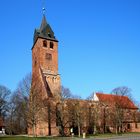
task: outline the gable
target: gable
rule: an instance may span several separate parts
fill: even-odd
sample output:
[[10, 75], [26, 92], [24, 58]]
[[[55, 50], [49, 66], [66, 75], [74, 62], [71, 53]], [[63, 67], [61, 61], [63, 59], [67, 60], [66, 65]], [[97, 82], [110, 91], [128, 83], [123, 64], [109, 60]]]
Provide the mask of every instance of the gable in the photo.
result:
[[127, 96], [123, 96], [110, 94], [96, 93], [97, 98], [98, 96], [99, 101], [107, 104], [117, 105], [121, 107], [121, 108], [134, 109], [138, 109], [134, 104]]

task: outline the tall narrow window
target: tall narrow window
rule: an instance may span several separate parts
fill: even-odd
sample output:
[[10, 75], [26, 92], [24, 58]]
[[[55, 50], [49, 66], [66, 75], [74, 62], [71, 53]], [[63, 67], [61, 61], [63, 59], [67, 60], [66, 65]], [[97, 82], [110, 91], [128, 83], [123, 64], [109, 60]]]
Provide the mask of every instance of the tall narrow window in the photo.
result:
[[43, 42], [43, 47], [47, 47], [47, 41], [45, 39]]
[[53, 42], [50, 42], [50, 47], [52, 50], [54, 46]]

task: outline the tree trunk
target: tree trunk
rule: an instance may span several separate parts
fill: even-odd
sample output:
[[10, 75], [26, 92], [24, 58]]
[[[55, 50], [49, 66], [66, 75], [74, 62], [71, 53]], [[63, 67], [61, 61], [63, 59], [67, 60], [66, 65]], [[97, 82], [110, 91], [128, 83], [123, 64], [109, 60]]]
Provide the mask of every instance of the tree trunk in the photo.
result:
[[33, 138], [37, 137], [36, 136], [35, 131], [35, 125], [34, 123], [32, 127], [33, 131]]
[[118, 134], [118, 125], [116, 123], [116, 134]]
[[80, 125], [78, 127], [78, 132], [79, 138], [81, 136], [81, 132]]
[[96, 125], [94, 125], [94, 134], [96, 134], [97, 128], [96, 130]]
[[81, 136], [81, 132], [79, 131], [81, 131], [80, 126], [80, 121], [79, 123], [80, 120], [78, 116], [78, 136], [80, 137]]
[[36, 139], [36, 135], [37, 135], [35, 132], [36, 127], [34, 123], [32, 127], [33, 131], [33, 139]]

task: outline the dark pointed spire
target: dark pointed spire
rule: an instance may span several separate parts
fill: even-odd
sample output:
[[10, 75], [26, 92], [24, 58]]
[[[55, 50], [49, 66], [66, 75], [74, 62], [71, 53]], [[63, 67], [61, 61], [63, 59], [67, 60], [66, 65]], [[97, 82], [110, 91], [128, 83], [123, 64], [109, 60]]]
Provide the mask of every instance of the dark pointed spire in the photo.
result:
[[45, 15], [43, 15], [42, 22], [40, 27], [40, 31], [44, 31], [43, 30], [47, 25], [47, 23]]
[[39, 29], [35, 29], [34, 36], [34, 44], [39, 37], [42, 38], [51, 40], [56, 41], [57, 41], [54, 35], [54, 33], [50, 26], [47, 22], [45, 15], [43, 15], [43, 16], [40, 28]]

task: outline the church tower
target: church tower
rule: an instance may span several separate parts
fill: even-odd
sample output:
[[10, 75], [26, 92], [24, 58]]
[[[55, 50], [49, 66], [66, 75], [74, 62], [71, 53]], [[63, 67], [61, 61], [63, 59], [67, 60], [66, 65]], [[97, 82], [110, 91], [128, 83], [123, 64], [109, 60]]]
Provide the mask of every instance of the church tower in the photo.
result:
[[44, 85], [47, 91], [47, 96], [50, 97], [57, 97], [60, 91], [60, 76], [58, 73], [58, 40], [55, 38], [54, 33], [49, 24], [47, 23], [45, 15], [43, 15], [43, 17], [41, 25], [39, 29], [35, 29], [34, 36], [34, 43], [32, 49], [32, 70], [33, 78], [40, 73], [41, 74]]
[[36, 136], [37, 135], [43, 135], [41, 136], [48, 135], [57, 135], [59, 134], [59, 130], [56, 123], [56, 115], [55, 111], [56, 107], [56, 104], [59, 103], [60, 98], [61, 88], [60, 76], [58, 73], [58, 40], [55, 38], [54, 33], [50, 26], [47, 22], [45, 15], [43, 15], [42, 21], [41, 25], [39, 29], [35, 29], [33, 42], [32, 53], [32, 82], [30, 96], [30, 108], [31, 116], [30, 120], [34, 120], [32, 121], [27, 133], [33, 135], [33, 130]]

